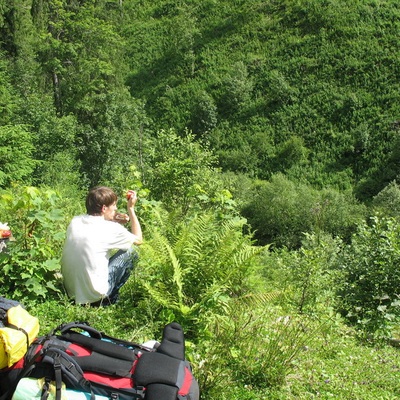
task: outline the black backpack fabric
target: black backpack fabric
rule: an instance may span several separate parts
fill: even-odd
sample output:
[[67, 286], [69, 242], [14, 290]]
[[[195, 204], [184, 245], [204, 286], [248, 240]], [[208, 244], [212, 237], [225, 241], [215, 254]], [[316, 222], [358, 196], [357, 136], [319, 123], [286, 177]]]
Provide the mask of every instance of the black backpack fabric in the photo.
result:
[[97, 394], [116, 400], [130, 400], [134, 399], [157, 400], [199, 400], [199, 386], [192, 373], [190, 364], [185, 358], [184, 334], [180, 325], [176, 323], [169, 324], [164, 328], [162, 341], [156, 349], [150, 349], [141, 345], [111, 337], [95, 329], [86, 323], [69, 323], [58, 327], [47, 335], [38, 338], [30, 347], [24, 359], [23, 366], [17, 373], [13, 372], [8, 391], [1, 396], [0, 400], [10, 400], [21, 378], [45, 378], [42, 390], [43, 399], [46, 399], [46, 391], [51, 381], [56, 385], [56, 400], [61, 399], [62, 383], [68, 388], [90, 394], [90, 398], [94, 399]]

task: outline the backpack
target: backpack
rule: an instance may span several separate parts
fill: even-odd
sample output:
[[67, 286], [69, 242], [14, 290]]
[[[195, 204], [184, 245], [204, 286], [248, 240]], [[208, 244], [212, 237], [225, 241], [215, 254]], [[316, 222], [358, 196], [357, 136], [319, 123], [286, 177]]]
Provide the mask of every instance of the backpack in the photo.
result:
[[[20, 396], [19, 393], [25, 393], [28, 387], [39, 387], [38, 396], [31, 399], [53, 399], [58, 400], [84, 398], [90, 400], [102, 400], [106, 399], [121, 400], [143, 399], [148, 400], [199, 400], [199, 386], [192, 373], [190, 362], [185, 360], [184, 337], [182, 327], [175, 322], [165, 326], [161, 342], [157, 348], [152, 348], [115, 338], [98, 331], [86, 323], [74, 322], [61, 325], [47, 335], [37, 338], [30, 347], [24, 359], [23, 366], [10, 384], [9, 390], [2, 396], [0, 400], [15, 400], [27, 398], [26, 394]], [[77, 394], [85, 397], [72, 397]]]

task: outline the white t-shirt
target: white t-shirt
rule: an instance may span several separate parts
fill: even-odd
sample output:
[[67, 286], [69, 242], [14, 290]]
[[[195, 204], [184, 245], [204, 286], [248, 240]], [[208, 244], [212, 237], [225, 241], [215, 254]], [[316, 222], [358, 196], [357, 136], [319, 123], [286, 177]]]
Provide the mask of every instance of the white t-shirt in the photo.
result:
[[106, 220], [102, 216], [80, 215], [73, 218], [67, 230], [67, 236], [65, 241], [61, 263], [64, 285], [69, 296], [75, 299], [75, 302], [81, 304], [94, 302], [99, 300], [107, 294], [109, 288], [108, 281], [108, 264], [110, 256], [110, 252], [117, 249], [128, 250], [138, 238], [125, 228], [118, 223]]

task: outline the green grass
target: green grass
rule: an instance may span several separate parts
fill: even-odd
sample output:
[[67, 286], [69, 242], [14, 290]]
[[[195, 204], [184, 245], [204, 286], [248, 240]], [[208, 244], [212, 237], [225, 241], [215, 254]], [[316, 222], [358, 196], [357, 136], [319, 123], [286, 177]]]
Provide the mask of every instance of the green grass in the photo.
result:
[[[388, 345], [368, 344], [358, 342], [356, 333], [344, 324], [338, 316], [328, 318], [329, 323], [318, 324], [318, 328], [294, 359], [289, 372], [280, 387], [255, 387], [245, 383], [233, 380], [221, 383], [213, 390], [212, 388], [203, 393], [202, 399], [213, 400], [236, 400], [327, 399], [394, 400], [400, 398], [400, 349]], [[38, 316], [41, 325], [40, 334], [46, 333], [59, 324], [72, 321], [86, 321], [98, 329], [110, 335], [137, 342], [153, 339], [160, 339], [161, 335], [160, 327], [150, 322], [144, 325], [140, 310], [132, 308], [129, 301], [124, 297], [119, 304], [104, 308], [93, 308], [71, 305], [67, 299], [60, 301], [48, 301], [27, 308], [31, 313]], [[213, 371], [199, 371], [199, 364], [194, 362], [194, 376], [203, 376], [208, 373], [213, 375]], [[196, 349], [188, 347], [189, 356], [195, 358]]]
[[400, 372], [400, 359], [399, 350], [389, 347], [381, 347], [381, 348], [365, 346], [356, 342], [352, 337], [344, 337], [340, 338], [334, 338], [332, 342], [324, 344], [321, 340], [320, 347], [314, 347], [303, 353], [297, 364], [293, 374], [288, 376], [285, 387], [276, 393], [276, 398], [297, 399], [311, 399], [315, 398], [326, 399], [357, 399], [370, 400], [385, 399], [389, 400], [399, 398], [400, 394], [399, 378]]

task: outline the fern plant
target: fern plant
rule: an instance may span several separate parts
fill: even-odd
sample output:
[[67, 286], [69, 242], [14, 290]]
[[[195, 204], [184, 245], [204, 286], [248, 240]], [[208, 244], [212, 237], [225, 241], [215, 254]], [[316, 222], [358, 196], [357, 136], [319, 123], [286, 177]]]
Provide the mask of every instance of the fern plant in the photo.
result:
[[264, 248], [252, 246], [251, 238], [242, 233], [245, 220], [235, 218], [221, 221], [213, 213], [194, 217], [188, 222], [175, 223], [170, 221], [145, 233], [149, 238], [141, 247], [140, 261], [136, 273], [140, 278], [129, 282], [133, 296], [144, 311], [152, 309], [152, 318], [156, 317], [158, 323], [164, 324], [173, 320], [180, 322], [190, 334], [198, 334], [205, 329], [207, 316], [213, 313], [224, 313], [224, 305], [227, 298], [240, 296], [250, 289], [249, 278], [257, 264], [256, 256]]

